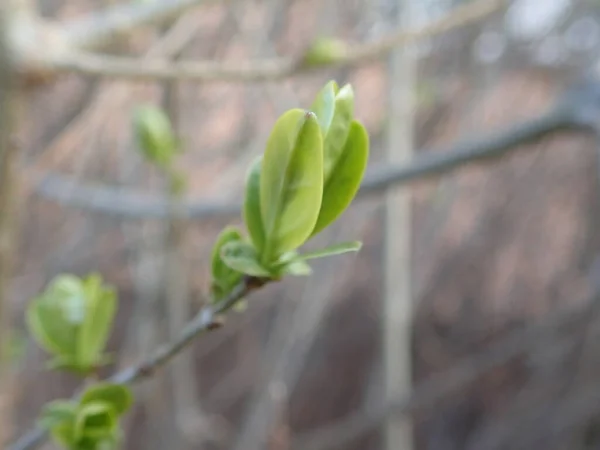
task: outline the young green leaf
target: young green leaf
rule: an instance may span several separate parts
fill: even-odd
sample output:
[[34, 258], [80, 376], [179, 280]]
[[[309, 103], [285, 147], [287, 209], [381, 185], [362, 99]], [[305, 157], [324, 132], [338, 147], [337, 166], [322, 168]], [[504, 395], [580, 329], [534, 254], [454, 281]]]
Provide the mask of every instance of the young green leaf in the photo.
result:
[[234, 271], [223, 262], [221, 256], [221, 250], [224, 245], [230, 242], [241, 241], [243, 237], [239, 229], [233, 226], [226, 226], [218, 236], [212, 251], [211, 259], [212, 277], [220, 284], [224, 284], [226, 287], [231, 284], [231, 280], [235, 278], [239, 278], [239, 272]]
[[82, 405], [78, 408], [75, 423], [75, 439], [80, 440], [86, 438], [94, 440], [99, 440], [112, 434], [117, 427], [118, 423], [117, 417], [117, 413], [109, 403], [101, 401], [93, 401]]
[[336, 94], [334, 106], [334, 113], [331, 124], [324, 138], [323, 156], [324, 162], [324, 182], [326, 185], [332, 173], [336, 169], [345, 146], [353, 119], [354, 109], [354, 93], [351, 86], [347, 84], [340, 89]]
[[285, 263], [277, 268], [277, 272], [281, 277], [281, 275], [302, 276], [307, 276], [312, 274], [312, 270], [310, 266], [302, 259], [298, 258]]
[[232, 269], [251, 276], [260, 277], [270, 277], [271, 274], [261, 263], [254, 247], [249, 243], [242, 241], [232, 241], [225, 244], [221, 250], [221, 256], [225, 264], [229, 266]]
[[55, 442], [60, 446], [67, 449], [79, 450], [77, 446], [76, 438], [75, 433], [75, 420], [72, 420], [58, 424], [52, 427], [50, 433]]
[[327, 83], [324, 87], [317, 95], [313, 103], [309, 109], [316, 114], [323, 136], [326, 136], [331, 125], [334, 116], [336, 95], [339, 89], [337, 83], [332, 80]]
[[132, 403], [132, 397], [130, 389], [123, 385], [102, 382], [94, 385], [87, 389], [81, 397], [80, 404], [83, 405], [93, 402], [101, 401], [111, 405], [114, 409], [117, 415], [121, 415], [129, 409]]
[[316, 224], [313, 229], [311, 236], [314, 236], [337, 219], [351, 203], [359, 189], [367, 164], [369, 153], [369, 138], [366, 129], [358, 121], [354, 120], [342, 151], [324, 186], [322, 203], [320, 213]]
[[321, 37], [315, 40], [306, 52], [303, 58], [303, 64], [309, 67], [315, 67], [333, 64], [342, 59], [346, 53], [346, 45], [341, 41], [336, 39]]
[[64, 310], [57, 301], [50, 301], [42, 296], [33, 301], [28, 307], [26, 317], [28, 328], [35, 339], [40, 346], [50, 353], [57, 356], [68, 355], [74, 355], [76, 351], [78, 326], [65, 319]]
[[141, 105], [134, 110], [133, 117], [133, 126], [138, 145], [146, 158], [151, 162], [163, 168], [169, 168], [177, 151], [177, 144], [169, 118], [161, 109], [150, 105]]
[[352, 252], [357, 252], [362, 248], [362, 243], [358, 241], [352, 241], [333, 245], [322, 249], [311, 252], [308, 252], [300, 255], [300, 258], [305, 261], [308, 260], [320, 258]]
[[254, 160], [247, 174], [246, 179], [245, 198], [243, 211], [245, 224], [251, 239], [258, 253], [261, 253], [265, 243], [265, 233], [261, 215], [260, 198], [260, 176], [262, 161], [262, 155]]
[[282, 115], [277, 121], [268, 140], [261, 167], [260, 184], [260, 205], [266, 240], [261, 259], [264, 264], [268, 264], [285, 252], [296, 249], [303, 244], [310, 235], [314, 227], [320, 211], [323, 191], [323, 145], [321, 132], [316, 116], [312, 113], [297, 109], [292, 109]]
[[117, 304], [116, 295], [113, 289], [103, 286], [101, 278], [97, 276], [90, 276], [84, 282], [86, 309], [83, 323], [80, 329], [78, 339], [78, 361], [81, 366], [92, 368], [100, 363], [100, 359], [110, 333], [116, 311]]
[[74, 420], [76, 413], [77, 406], [75, 402], [66, 400], [54, 400], [45, 405], [40, 418], [38, 422], [41, 427], [45, 429], [49, 429], [57, 425]]

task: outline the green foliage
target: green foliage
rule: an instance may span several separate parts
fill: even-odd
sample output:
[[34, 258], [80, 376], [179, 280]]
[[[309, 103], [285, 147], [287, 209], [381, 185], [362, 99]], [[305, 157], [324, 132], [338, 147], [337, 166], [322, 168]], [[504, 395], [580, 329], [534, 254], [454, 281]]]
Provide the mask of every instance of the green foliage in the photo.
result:
[[132, 403], [132, 396], [130, 391], [126, 386], [107, 383], [99, 383], [87, 389], [78, 400], [58, 400], [48, 403], [45, 407], [39, 421], [39, 425], [50, 432], [56, 443], [68, 450], [102, 450], [115, 448], [121, 439], [121, 430], [119, 424], [120, 417], [128, 411]]
[[[354, 119], [354, 94], [350, 84], [339, 88], [335, 81], [329, 81], [317, 95], [309, 111], [294, 109], [285, 112], [276, 122], [267, 141], [264, 154], [254, 160], [246, 175], [243, 217], [249, 236], [247, 240], [237, 231], [234, 239], [223, 240], [223, 234], [218, 240], [212, 256], [233, 271], [231, 280], [240, 280], [243, 275], [274, 280], [286, 275], [301, 276], [310, 275], [311, 269], [306, 260], [359, 250], [360, 243], [346, 243], [303, 255], [296, 252], [306, 241], [336, 221], [348, 207], [356, 195], [365, 172], [369, 153], [369, 139], [365, 127]], [[213, 270], [213, 285], [220, 285], [219, 289], [213, 289], [213, 299], [223, 298], [237, 283], [219, 283], [220, 276]]]
[[99, 275], [91, 275], [83, 279], [68, 275], [61, 275], [51, 282], [46, 291], [32, 301], [27, 310], [27, 321], [28, 327], [38, 344], [54, 357], [49, 364], [51, 368], [70, 370], [84, 375], [94, 371], [107, 361], [107, 356], [103, 353], [116, 312], [117, 300], [113, 289], [103, 284]]
[[343, 146], [340, 151], [335, 154], [336, 158], [331, 163], [331, 169], [325, 179], [322, 204], [318, 219], [312, 233], [313, 236], [334, 222], [348, 207], [358, 192], [367, 165], [369, 152], [369, 138], [366, 129], [357, 120], [352, 120]]
[[[298, 251], [308, 240], [340, 218], [357, 193], [366, 168], [369, 152], [369, 136], [364, 126], [354, 119], [354, 94], [350, 84], [339, 88], [335, 81], [329, 81], [317, 95], [309, 110], [292, 109], [282, 114], [276, 122], [267, 141], [264, 153], [253, 162], [246, 176], [243, 217], [249, 236], [245, 237], [239, 228], [228, 226], [221, 231], [212, 250], [210, 291], [212, 303], [241, 311], [247, 306], [243, 299], [232, 305], [221, 303], [247, 277], [259, 278], [262, 283], [288, 276], [307, 276], [313, 272], [307, 261], [360, 250], [361, 242], [347, 242], [305, 253]], [[27, 310], [27, 325], [36, 342], [51, 355], [50, 368], [71, 370], [85, 376], [92, 374], [109, 359], [104, 352], [116, 312], [117, 299], [114, 289], [105, 285], [98, 275], [93, 274], [83, 279], [70, 275], [62, 275], [54, 279], [43, 293], [32, 301]], [[57, 400], [47, 404], [39, 421], [40, 426], [49, 431], [56, 443], [69, 450], [105, 450], [115, 448], [122, 438], [118, 419], [131, 408], [132, 394], [126, 386], [103, 382], [91, 386], [76, 400]], [[168, 174], [172, 195], [180, 195], [185, 188], [186, 179], [173, 169], [173, 159], [180, 149], [167, 116], [158, 108], [142, 106], [136, 109], [133, 120], [139, 147], [147, 159]], [[307, 54], [306, 63], [312, 65], [327, 63], [344, 56], [345, 49], [333, 40], [318, 40]]]
[[262, 155], [255, 159], [250, 168], [247, 175], [245, 197], [243, 213], [246, 226], [253, 244], [259, 254], [262, 252], [265, 244], [265, 232], [262, 220], [260, 202], [260, 174], [262, 163]]
[[147, 160], [152, 163], [163, 169], [170, 169], [174, 159], [179, 150], [179, 146], [168, 117], [161, 109], [151, 105], [140, 105], [133, 111], [133, 128], [139, 149]]
[[346, 52], [346, 47], [343, 42], [335, 39], [322, 37], [316, 39], [309, 48], [305, 54], [302, 62], [305, 67], [318, 67], [333, 64], [343, 59]]
[[221, 250], [226, 243], [241, 241], [243, 238], [241, 231], [234, 226], [228, 226], [222, 230], [217, 239], [212, 251], [211, 260], [211, 297], [214, 304], [219, 301], [242, 279], [242, 273], [233, 269], [224, 263], [221, 254]]
[[318, 218], [322, 199], [323, 181], [323, 140], [315, 114], [301, 109], [292, 109], [281, 116], [275, 124], [267, 143], [262, 162], [260, 177], [260, 210], [265, 233], [265, 242], [261, 260], [267, 265], [284, 253], [295, 249], [302, 245], [310, 235]]

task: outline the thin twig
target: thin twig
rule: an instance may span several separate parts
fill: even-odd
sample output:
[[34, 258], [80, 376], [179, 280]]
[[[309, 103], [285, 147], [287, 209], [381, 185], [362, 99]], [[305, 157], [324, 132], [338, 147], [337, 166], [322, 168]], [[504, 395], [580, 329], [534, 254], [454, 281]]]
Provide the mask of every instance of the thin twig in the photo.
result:
[[[507, 0], [482, 0], [476, 3], [459, 6], [449, 15], [417, 29], [408, 31], [400, 30], [374, 42], [357, 45], [343, 45], [329, 61], [315, 66], [304, 63], [304, 54], [297, 58], [286, 57], [282, 58], [249, 61], [244, 64], [236, 64], [205, 61], [195, 61], [141, 60], [137, 58], [95, 54], [79, 51], [52, 53], [46, 63], [47, 67], [59, 72], [74, 73], [141, 80], [169, 80], [237, 82], [260, 81], [273, 81], [301, 73], [326, 68], [353, 66], [366, 63], [380, 58], [396, 48], [421, 39], [430, 38], [478, 21], [500, 10], [507, 4]], [[172, 3], [192, 3], [192, 0], [181, 1]]]
[[[366, 174], [359, 192], [360, 196], [378, 194], [385, 190], [389, 185], [396, 184], [400, 185], [441, 175], [466, 164], [490, 162], [516, 151], [529, 148], [525, 145], [552, 133], [569, 130], [582, 131], [590, 131], [590, 125], [579, 120], [577, 113], [569, 112], [560, 107], [549, 113], [486, 137], [457, 144], [447, 149], [418, 150], [413, 161], [405, 165], [378, 165], [370, 168]], [[55, 174], [49, 174], [34, 187], [38, 193], [44, 197], [69, 207], [80, 208], [128, 219], [166, 218], [168, 214], [168, 203], [154, 196], [131, 192], [124, 192], [120, 189], [104, 186], [81, 185]], [[186, 217], [190, 219], [229, 219], [240, 213], [241, 203], [235, 202], [183, 201]]]
[[[264, 285], [266, 281], [248, 276], [231, 291], [229, 295], [215, 306], [207, 305], [186, 325], [175, 340], [158, 348], [149, 358], [138, 364], [121, 370], [106, 380], [112, 383], [130, 385], [152, 377], [156, 371], [162, 368], [173, 358], [192, 343], [200, 334], [220, 328], [222, 324], [221, 315], [231, 309], [238, 301]], [[45, 431], [39, 428], [35, 428], [25, 434], [8, 447], [8, 450], [32, 450], [44, 441], [47, 435]]]
[[168, 22], [180, 16], [188, 9], [207, 3], [212, 0], [156, 0], [149, 2], [133, 1], [129, 3], [116, 5], [101, 12], [95, 12], [81, 18], [74, 19], [63, 24], [66, 39], [69, 44], [79, 49], [96, 48], [107, 44], [141, 26], [150, 25], [155, 25]]

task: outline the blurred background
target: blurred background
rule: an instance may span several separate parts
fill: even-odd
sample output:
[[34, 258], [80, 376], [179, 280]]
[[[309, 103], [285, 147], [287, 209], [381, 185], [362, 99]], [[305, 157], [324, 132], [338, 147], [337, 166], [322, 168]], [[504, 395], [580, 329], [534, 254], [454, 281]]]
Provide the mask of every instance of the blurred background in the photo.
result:
[[[597, 292], [600, 288], [598, 139], [592, 128], [555, 126], [486, 164], [468, 165], [360, 199], [311, 247], [359, 238], [365, 245], [359, 253], [315, 261], [312, 277], [287, 279], [253, 294], [245, 313], [231, 313], [224, 328], [201, 337], [164, 370], [136, 388], [136, 405], [126, 418], [124, 449], [383, 449], [387, 450], [600, 449], [600, 354]], [[248, 163], [261, 152], [275, 119], [290, 107], [308, 107], [318, 90], [330, 79], [353, 85], [356, 98], [355, 116], [367, 126], [371, 137], [370, 165], [409, 164], [408, 160], [451, 151], [457, 143], [475, 140], [485, 146], [490, 136], [514, 136], [515, 130], [545, 119], [576, 82], [588, 80], [576, 101], [591, 102], [600, 49], [600, 3], [596, 0], [514, 0], [480, 20], [433, 37], [425, 37], [382, 57], [351, 67], [323, 70], [260, 83], [213, 81], [131, 81], [71, 74], [26, 92], [17, 135], [21, 151], [18, 244], [10, 294], [14, 326], [21, 336], [15, 404], [15, 437], [31, 427], [43, 403], [72, 394], [79, 382], [75, 377], [45, 370], [46, 354], [27, 336], [23, 316], [28, 303], [59, 273], [99, 273], [119, 290], [119, 312], [109, 346], [116, 359], [103, 375], [136, 362], [174, 335], [204, 305], [209, 279], [208, 257], [217, 234], [226, 224], [242, 224], [237, 209]], [[317, 36], [334, 36], [354, 45], [373, 42], [400, 29], [415, 30], [477, 0], [202, 0], [168, 25], [143, 27], [112, 42], [106, 53], [168, 56], [173, 59], [236, 62], [298, 54]], [[168, 202], [165, 180], [135, 151], [130, 117], [135, 105], [149, 102], [165, 107], [186, 149], [176, 163], [189, 179], [186, 202], [197, 206], [192, 217], [181, 218], [174, 207], [158, 218], [154, 206]], [[63, 20], [117, 5], [124, 0], [37, 0], [38, 12], [46, 19]]]

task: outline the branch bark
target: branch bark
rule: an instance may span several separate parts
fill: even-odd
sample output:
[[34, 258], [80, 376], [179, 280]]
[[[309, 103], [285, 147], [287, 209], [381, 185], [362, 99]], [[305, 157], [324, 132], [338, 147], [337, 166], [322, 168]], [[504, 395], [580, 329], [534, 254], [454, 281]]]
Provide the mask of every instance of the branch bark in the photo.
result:
[[[73, 38], [89, 33], [93, 41], [103, 40], [101, 32], [93, 34], [94, 24], [87, 24], [89, 30], [84, 32], [86, 28], [85, 24], [76, 27], [76, 31], [67, 32], [67, 40], [74, 51], [51, 53], [46, 63], [47, 67], [59, 73], [74, 73], [141, 80], [166, 80], [248, 82], [269, 81], [277, 80], [302, 73], [326, 68], [355, 66], [379, 59], [394, 49], [415, 41], [436, 36], [480, 20], [500, 10], [508, 4], [508, 0], [482, 0], [478, 2], [457, 7], [452, 13], [423, 27], [409, 31], [397, 31], [375, 42], [358, 45], [342, 45], [337, 53], [327, 62], [313, 66], [304, 62], [305, 54], [297, 58], [289, 57], [249, 61], [241, 65], [206, 61], [192, 61], [142, 60], [136, 58], [102, 55], [85, 52], [86, 46], [85, 37]], [[198, 0], [179, 0], [173, 4], [198, 3]], [[126, 20], [122, 27], [115, 25], [111, 32], [128, 28]], [[110, 23], [119, 23], [114, 17]]]
[[[408, 164], [379, 165], [372, 167], [367, 171], [358, 195], [362, 197], [381, 193], [393, 184], [400, 185], [439, 176], [464, 165], [476, 163], [489, 163], [518, 150], [525, 150], [527, 144], [551, 134], [563, 131], [591, 131], [594, 127], [586, 120], [582, 120], [578, 111], [590, 109], [590, 104], [582, 104], [575, 110], [560, 106], [550, 112], [539, 117], [488, 136], [457, 144], [447, 149], [437, 149], [419, 150], [416, 157]], [[48, 174], [34, 187], [38, 194], [69, 207], [80, 208], [128, 219], [167, 218], [169, 207], [167, 202], [153, 196], [123, 191], [116, 188], [100, 186], [81, 185], [57, 175]], [[229, 219], [239, 214], [241, 203], [236, 202], [182, 201], [185, 217], [189, 219]]]

